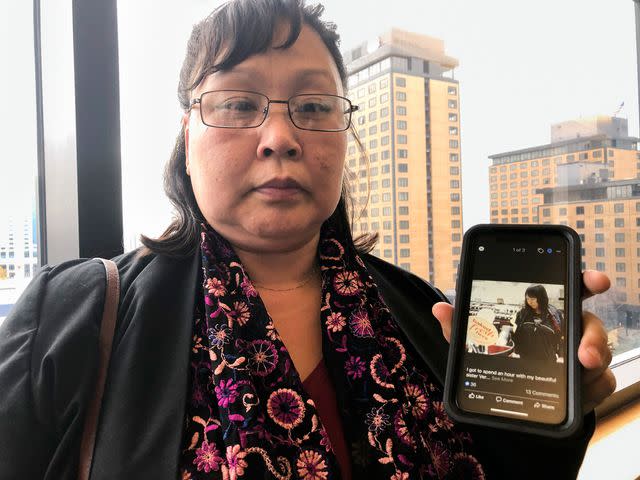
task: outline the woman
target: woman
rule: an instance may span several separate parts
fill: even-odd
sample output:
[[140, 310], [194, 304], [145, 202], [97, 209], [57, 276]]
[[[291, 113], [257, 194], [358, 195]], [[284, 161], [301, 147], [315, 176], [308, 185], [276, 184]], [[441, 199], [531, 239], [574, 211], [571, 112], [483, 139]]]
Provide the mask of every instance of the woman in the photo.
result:
[[[352, 109], [345, 96], [346, 75], [333, 26], [320, 20], [321, 8], [304, 7], [296, 1], [235, 0], [220, 8], [193, 29], [180, 79], [179, 97], [186, 114], [167, 172], [165, 189], [177, 208], [177, 218], [159, 240], [144, 239], [146, 250], [117, 257], [122, 283], [118, 322], [96, 444], [92, 478], [307, 478], [503, 478], [537, 470], [574, 476], [594, 425], [591, 413], [579, 438], [560, 443], [485, 429], [469, 430], [453, 424], [442, 408], [441, 397], [451, 310], [437, 290], [410, 274], [362, 252], [350, 236], [344, 173], [347, 130]], [[96, 367], [96, 338], [104, 294], [102, 267], [98, 261], [78, 261], [43, 269], [2, 326], [0, 353], [0, 474], [4, 478], [74, 479], [83, 419]], [[580, 359], [589, 371], [584, 380], [588, 411], [610, 393], [613, 384], [602, 327], [598, 319], [587, 313]], [[539, 466], [521, 456], [522, 445], [546, 452], [552, 461]], [[605, 291], [608, 280], [600, 274], [585, 274], [585, 283], [592, 292]]]
[[513, 335], [515, 351], [523, 360], [530, 360], [536, 363], [543, 363], [556, 362], [558, 356], [562, 357], [564, 353], [559, 350], [562, 343], [562, 315], [560, 311], [549, 303], [548, 293], [543, 285], [532, 285], [526, 289], [524, 305], [516, 315], [515, 322], [515, 331]]

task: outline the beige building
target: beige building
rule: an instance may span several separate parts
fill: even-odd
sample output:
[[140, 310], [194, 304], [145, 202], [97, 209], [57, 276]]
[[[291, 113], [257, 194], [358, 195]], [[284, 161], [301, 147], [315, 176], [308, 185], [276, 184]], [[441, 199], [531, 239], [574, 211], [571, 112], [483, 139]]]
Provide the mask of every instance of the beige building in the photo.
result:
[[354, 226], [354, 234], [377, 231], [381, 239], [372, 253], [420, 276], [444, 290], [454, 289], [462, 235], [462, 220], [459, 87], [453, 75], [457, 60], [446, 55], [443, 41], [430, 37], [394, 29], [373, 41], [343, 53], [349, 76], [349, 98], [360, 107], [353, 117], [354, 128], [369, 157], [362, 156], [352, 135], [349, 142], [347, 161], [352, 177], [351, 185], [357, 199], [356, 214], [361, 213]]
[[583, 268], [606, 271], [612, 282], [612, 287], [617, 302], [636, 304], [640, 301], [640, 179], [613, 181], [596, 181], [561, 187], [540, 189], [544, 202], [539, 206], [541, 223], [557, 223], [572, 226], [578, 233], [582, 241]]
[[490, 223], [542, 223], [537, 211], [544, 198], [538, 189], [570, 185], [588, 181], [588, 177], [615, 180], [637, 178], [640, 171], [640, 160], [637, 148], [639, 139], [628, 136], [627, 120], [614, 117], [599, 116], [590, 118], [559, 123], [551, 126], [551, 144], [493, 155], [489, 157], [492, 161], [489, 171], [490, 187]]

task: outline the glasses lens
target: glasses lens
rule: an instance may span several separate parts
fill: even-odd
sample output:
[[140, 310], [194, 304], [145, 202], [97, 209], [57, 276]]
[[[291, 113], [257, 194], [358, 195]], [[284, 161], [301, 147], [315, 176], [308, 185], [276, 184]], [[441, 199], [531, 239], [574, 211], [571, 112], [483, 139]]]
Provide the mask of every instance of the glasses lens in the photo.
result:
[[201, 98], [201, 112], [203, 123], [210, 126], [217, 127], [245, 128], [259, 126], [264, 119], [266, 106], [268, 101], [266, 97], [256, 93], [240, 91], [229, 91], [214, 91], [203, 94]]
[[299, 128], [311, 130], [334, 131], [343, 131], [348, 127], [351, 114], [350, 102], [346, 99], [338, 96], [328, 95], [299, 95], [291, 98], [289, 102], [289, 107], [293, 123]]

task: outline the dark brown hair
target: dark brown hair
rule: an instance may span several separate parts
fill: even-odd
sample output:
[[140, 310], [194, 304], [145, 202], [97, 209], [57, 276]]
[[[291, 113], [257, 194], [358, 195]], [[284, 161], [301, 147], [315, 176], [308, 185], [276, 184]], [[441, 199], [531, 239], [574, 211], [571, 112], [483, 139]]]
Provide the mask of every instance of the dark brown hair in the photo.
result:
[[[187, 45], [187, 51], [180, 74], [178, 90], [178, 99], [184, 111], [188, 111], [191, 93], [210, 73], [231, 69], [252, 55], [263, 53], [273, 45], [274, 34], [281, 23], [289, 25], [289, 36], [277, 48], [286, 49], [295, 43], [304, 24], [308, 25], [319, 35], [335, 62], [345, 91], [347, 87], [347, 75], [342, 56], [339, 50], [339, 38], [334, 24], [320, 19], [324, 9], [323, 5], [306, 6], [303, 0], [232, 0], [219, 7], [194, 27]], [[207, 223], [197, 204], [185, 166], [185, 134], [183, 126], [176, 140], [175, 146], [165, 169], [164, 180], [164, 189], [175, 209], [174, 219], [159, 238], [154, 239], [141, 235], [141, 241], [148, 251], [171, 256], [190, 256], [198, 248], [200, 224]], [[374, 247], [378, 235], [363, 235], [354, 241], [351, 234], [350, 216], [354, 211], [353, 199], [350, 194], [348, 180], [345, 174], [340, 199], [335, 210], [327, 222], [346, 243], [346, 248], [368, 253]], [[352, 127], [351, 132], [356, 140], [362, 156], [367, 158], [363, 147]]]

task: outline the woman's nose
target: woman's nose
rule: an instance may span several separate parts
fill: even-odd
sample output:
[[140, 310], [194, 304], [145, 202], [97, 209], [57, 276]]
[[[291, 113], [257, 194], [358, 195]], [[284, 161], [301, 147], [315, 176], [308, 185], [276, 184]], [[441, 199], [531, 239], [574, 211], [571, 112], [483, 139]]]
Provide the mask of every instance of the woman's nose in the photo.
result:
[[282, 158], [290, 158], [295, 159], [300, 157], [302, 149], [299, 139], [299, 130], [291, 121], [286, 105], [272, 104], [269, 108], [266, 119], [260, 127], [260, 139], [257, 153], [259, 158], [265, 158], [275, 155]]

